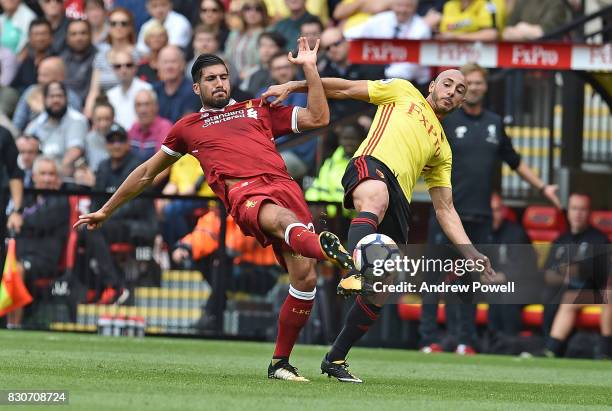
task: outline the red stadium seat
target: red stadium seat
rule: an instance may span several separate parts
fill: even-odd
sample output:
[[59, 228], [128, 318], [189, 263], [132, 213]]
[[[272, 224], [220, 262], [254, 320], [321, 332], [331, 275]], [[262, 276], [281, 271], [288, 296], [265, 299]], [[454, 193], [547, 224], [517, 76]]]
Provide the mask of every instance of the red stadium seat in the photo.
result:
[[504, 220], [507, 220], [512, 222], [515, 223], [518, 221], [516, 213], [512, 208], [505, 206], [503, 206], [503, 210]]
[[612, 243], [612, 211], [593, 211], [590, 216], [590, 223], [596, 228], [600, 230], [606, 234]]
[[[419, 321], [421, 317], [421, 304], [401, 303], [398, 306], [398, 314], [400, 319], [408, 321]], [[477, 307], [476, 321], [477, 325], [486, 325], [488, 318], [488, 304], [478, 304]], [[445, 313], [445, 304], [438, 304], [437, 321], [440, 324], [444, 324], [446, 320]]]
[[525, 211], [523, 218], [523, 225], [531, 240], [535, 242], [543, 242], [548, 243], [554, 241], [565, 229], [565, 220], [561, 211], [553, 207], [545, 206], [529, 206]]

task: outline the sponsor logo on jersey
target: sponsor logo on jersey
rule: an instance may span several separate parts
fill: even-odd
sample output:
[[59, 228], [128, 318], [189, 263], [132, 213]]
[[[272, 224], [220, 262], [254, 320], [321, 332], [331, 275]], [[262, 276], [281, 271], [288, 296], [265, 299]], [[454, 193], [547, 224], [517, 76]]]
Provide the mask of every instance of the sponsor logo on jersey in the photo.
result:
[[255, 207], [258, 201], [247, 200], [245, 204], [246, 209], [247, 208], [251, 208]]
[[381, 170], [377, 169], [375, 171], [378, 176], [382, 179], [386, 178], [385, 177], [384, 174]]

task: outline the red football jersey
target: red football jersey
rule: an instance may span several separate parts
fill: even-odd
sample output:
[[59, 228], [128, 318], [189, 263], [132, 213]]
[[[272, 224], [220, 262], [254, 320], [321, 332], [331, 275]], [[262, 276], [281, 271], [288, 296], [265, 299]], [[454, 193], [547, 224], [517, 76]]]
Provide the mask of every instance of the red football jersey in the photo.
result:
[[266, 104], [260, 107], [260, 99], [255, 99], [237, 103], [231, 100], [229, 105], [222, 109], [203, 109], [198, 113], [190, 114], [180, 119], [169, 132], [161, 148], [166, 154], [178, 157], [189, 153], [198, 159], [205, 174], [207, 181], [214, 192], [228, 205], [224, 180], [234, 178], [247, 178], [262, 175], [270, 175], [289, 178], [284, 161], [276, 149], [273, 138], [292, 133], [299, 133], [297, 125], [297, 113], [300, 107], [294, 106], [272, 107]]

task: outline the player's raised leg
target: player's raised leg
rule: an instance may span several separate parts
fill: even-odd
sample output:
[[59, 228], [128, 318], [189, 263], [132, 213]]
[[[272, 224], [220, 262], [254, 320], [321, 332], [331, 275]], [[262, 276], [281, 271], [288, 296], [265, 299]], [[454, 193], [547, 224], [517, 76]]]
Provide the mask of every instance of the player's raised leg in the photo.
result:
[[353, 264], [351, 255], [345, 250], [337, 236], [330, 232], [324, 231], [319, 234], [312, 231], [310, 227], [300, 221], [293, 211], [268, 201], [260, 207], [258, 218], [260, 227], [266, 232], [278, 238], [283, 239], [292, 250], [304, 257], [313, 258], [317, 260], [329, 260], [335, 263], [342, 269], [353, 269]]
[[283, 252], [283, 257], [290, 279], [289, 293], [281, 308], [278, 321], [278, 332], [274, 354], [268, 369], [268, 378], [305, 382], [309, 381], [299, 374], [297, 369], [290, 364], [289, 357], [301, 330], [308, 321], [314, 302], [317, 278], [315, 268], [316, 260], [295, 255], [291, 252]]

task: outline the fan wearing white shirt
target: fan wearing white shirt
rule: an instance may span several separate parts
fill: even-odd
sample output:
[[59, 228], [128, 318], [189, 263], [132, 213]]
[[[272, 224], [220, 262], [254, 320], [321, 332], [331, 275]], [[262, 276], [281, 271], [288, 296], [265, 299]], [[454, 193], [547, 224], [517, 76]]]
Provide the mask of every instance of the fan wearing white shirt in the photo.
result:
[[[349, 39], [366, 38], [391, 39], [395, 38], [400, 39], [430, 39], [432, 35], [430, 28], [423, 18], [416, 14], [418, 4], [418, 0], [392, 0], [391, 6], [391, 10], [379, 13], [371, 17], [364, 23], [345, 32], [345, 37]], [[430, 79], [430, 72], [429, 68], [420, 66], [412, 63], [396, 63], [388, 65], [385, 69], [385, 78], [401, 78], [421, 83], [427, 83]]]
[[141, 54], [149, 54], [149, 49], [144, 40], [144, 34], [147, 30], [148, 26], [155, 20], [162, 23], [168, 34], [168, 44], [177, 46], [185, 50], [191, 41], [192, 33], [192, 28], [188, 19], [181, 14], [172, 10], [172, 0], [147, 0], [146, 8], [152, 18], [143, 24], [139, 32], [137, 43], [137, 49]]
[[149, 90], [153, 87], [148, 83], [136, 77], [137, 66], [134, 61], [132, 54], [122, 51], [117, 51], [113, 56], [111, 64], [120, 82], [117, 86], [112, 87], [107, 93], [107, 97], [115, 112], [115, 121], [125, 129], [130, 129], [137, 118], [135, 110], [135, 98], [137, 93], [142, 90]]

